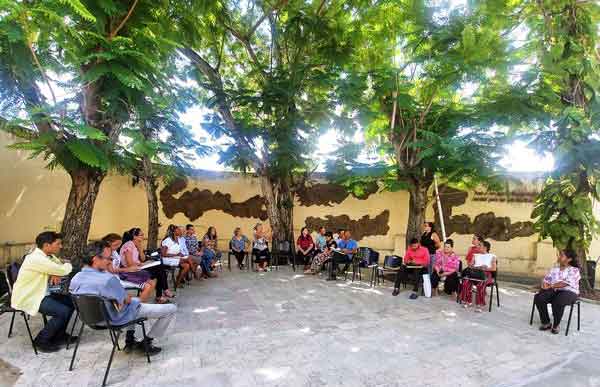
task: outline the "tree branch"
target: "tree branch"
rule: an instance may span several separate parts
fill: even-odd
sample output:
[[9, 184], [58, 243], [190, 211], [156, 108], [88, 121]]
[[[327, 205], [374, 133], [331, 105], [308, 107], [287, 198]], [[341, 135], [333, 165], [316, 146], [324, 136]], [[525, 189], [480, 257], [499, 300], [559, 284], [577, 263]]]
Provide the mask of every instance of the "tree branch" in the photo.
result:
[[32, 55], [34, 62], [38, 68], [44, 80], [48, 87], [52, 97], [53, 101], [53, 105], [56, 106], [57, 103], [55, 94], [48, 78], [44, 70], [41, 65], [33, 47], [32, 43], [28, 41], [27, 43], [30, 51]]
[[123, 19], [120, 23], [109, 35], [108, 39], [111, 40], [116, 36], [119, 31], [125, 24], [132, 14], [138, 2], [138, 0], [134, 0], [134, 1], [125, 17]]
[[236, 123], [232, 113], [223, 88], [223, 83], [217, 70], [213, 67], [195, 51], [189, 48], [183, 48], [178, 51], [189, 59], [208, 80], [212, 86], [211, 90], [215, 93], [218, 108], [217, 109], [227, 128], [235, 138], [241, 140], [244, 146], [249, 152], [251, 163], [256, 172], [264, 166], [261, 160], [256, 156], [254, 148], [248, 138], [240, 132], [238, 125]]
[[321, 12], [326, 2], [326, 0], [322, 0], [318, 8], [316, 13], [318, 17], [319, 16], [321, 15]]
[[281, 7], [287, 4], [288, 0], [281, 0], [281, 1], [272, 7], [269, 11], [265, 12], [261, 18], [252, 26], [246, 35], [249, 39], [251, 37], [256, 30], [264, 20], [270, 16], [273, 12], [277, 10]]

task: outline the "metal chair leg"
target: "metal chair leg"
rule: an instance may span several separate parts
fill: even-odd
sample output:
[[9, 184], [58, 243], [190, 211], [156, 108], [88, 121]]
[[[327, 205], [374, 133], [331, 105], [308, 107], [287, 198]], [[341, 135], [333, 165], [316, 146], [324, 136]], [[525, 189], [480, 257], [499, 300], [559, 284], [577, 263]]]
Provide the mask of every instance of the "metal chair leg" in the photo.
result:
[[149, 363], [151, 362], [149, 353], [149, 349], [148, 338], [146, 334], [145, 326], [144, 322], [141, 322], [142, 334], [143, 332], [144, 347], [147, 359], [148, 364]]
[[8, 333], [8, 337], [9, 339], [12, 335], [13, 328], [14, 324], [15, 317], [17, 312], [12, 312], [12, 316], [10, 325]]
[[532, 306], [530, 320], [529, 324], [532, 325], [533, 325], [533, 321], [535, 308], [535, 297], [534, 300], [532, 304]]
[[23, 312], [21, 312], [22, 316], [23, 316], [28, 334], [32, 344], [33, 349], [35, 354], [38, 355], [38, 353], [36, 345], [33, 337], [31, 331], [27, 318], [26, 314]]
[[577, 305], [577, 330], [580, 331], [580, 302], [578, 302]]
[[77, 342], [75, 347], [74, 350], [69, 368], [69, 371], [72, 371], [74, 363], [78, 349], [82, 335], [84, 328], [85, 324], [84, 326], [83, 322], [79, 331]]
[[497, 305], [498, 309], [500, 306], [499, 293], [499, 289], [497, 283], [495, 283], [496, 291]]
[[[70, 335], [72, 338], [76, 324], [78, 320], [79, 313], [77, 310], [74, 321], [71, 328]], [[70, 340], [68, 340], [66, 345], [66, 349], [68, 350], [70, 345]]]
[[117, 347], [113, 341], [113, 346], [111, 352], [109, 360], [105, 373], [102, 384], [103, 387], [105, 387], [108, 376], [111, 366], [115, 351], [115, 350]]
[[571, 304], [570, 309], [567, 325], [566, 331], [565, 332], [565, 336], [567, 336], [569, 331], [571, 321], [573, 310], [573, 308], [574, 304]]
[[[494, 290], [494, 285], [490, 286], [491, 290], [490, 294], [489, 307], [489, 312], [493, 311], [492, 310], [492, 306]], [[483, 291], [485, 292], [486, 287], [483, 287]]]

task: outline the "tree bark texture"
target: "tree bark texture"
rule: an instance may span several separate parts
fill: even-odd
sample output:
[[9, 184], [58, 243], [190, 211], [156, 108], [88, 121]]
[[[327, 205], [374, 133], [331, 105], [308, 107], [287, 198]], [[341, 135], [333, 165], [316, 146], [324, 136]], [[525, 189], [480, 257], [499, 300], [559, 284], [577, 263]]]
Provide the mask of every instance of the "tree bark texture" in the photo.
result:
[[86, 244], [91, 223], [94, 206], [99, 190], [101, 183], [106, 175], [101, 171], [83, 168], [68, 172], [71, 178], [72, 184], [67, 203], [61, 230], [63, 237], [63, 242], [62, 257], [71, 261], [76, 269], [80, 268], [80, 259], [83, 255]]
[[159, 222], [159, 212], [157, 191], [158, 187], [156, 180], [152, 173], [152, 167], [151, 162], [148, 157], [144, 157], [143, 164], [143, 168], [144, 174], [143, 179], [146, 193], [148, 208], [148, 224], [147, 245], [147, 249], [153, 250], [157, 248], [158, 244]]
[[406, 246], [408, 246], [412, 238], [420, 238], [422, 231], [422, 226], [426, 219], [426, 210], [428, 202], [428, 191], [431, 183], [428, 183], [415, 180], [409, 188], [409, 209], [406, 233]]
[[262, 193], [266, 201], [266, 208], [272, 231], [272, 251], [279, 251], [280, 242], [289, 242], [294, 249], [293, 218], [294, 194], [290, 182], [286, 179], [273, 179], [267, 176], [260, 176], [261, 186]]

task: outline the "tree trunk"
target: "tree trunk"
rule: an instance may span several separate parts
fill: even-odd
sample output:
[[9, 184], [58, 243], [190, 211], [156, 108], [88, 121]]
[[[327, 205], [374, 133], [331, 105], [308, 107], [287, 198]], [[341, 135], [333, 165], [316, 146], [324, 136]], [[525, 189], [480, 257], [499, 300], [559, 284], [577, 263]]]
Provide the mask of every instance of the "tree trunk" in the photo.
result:
[[411, 238], [420, 238], [422, 231], [422, 226], [426, 219], [426, 210], [428, 202], [427, 194], [431, 183], [418, 181], [414, 181], [409, 190], [409, 209], [406, 236], [406, 246], [409, 246]]
[[80, 259], [83, 254], [88, 240], [88, 236], [94, 207], [101, 183], [105, 177], [104, 173], [97, 170], [83, 168], [68, 172], [71, 178], [72, 184], [66, 207], [63, 221], [61, 231], [63, 235], [63, 242], [62, 257], [71, 261], [76, 270], [80, 268]]
[[143, 172], [144, 174], [143, 179], [146, 192], [148, 212], [148, 224], [147, 249], [152, 250], [156, 249], [158, 245], [159, 221], [159, 210], [158, 203], [156, 178], [152, 175], [152, 164], [148, 157], [144, 157], [143, 162]]
[[293, 219], [294, 194], [287, 179], [273, 179], [267, 176], [260, 176], [262, 194], [266, 200], [266, 208], [272, 231], [272, 251], [278, 251], [280, 242], [290, 242], [292, 250], [294, 248]]

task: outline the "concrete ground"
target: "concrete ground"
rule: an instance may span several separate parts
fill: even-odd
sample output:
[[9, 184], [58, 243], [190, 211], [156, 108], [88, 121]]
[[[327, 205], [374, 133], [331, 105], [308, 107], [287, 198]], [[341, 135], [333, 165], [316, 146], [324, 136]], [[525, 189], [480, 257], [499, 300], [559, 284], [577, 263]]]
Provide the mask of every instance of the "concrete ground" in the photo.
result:
[[[171, 335], [157, 343], [164, 348], [149, 366], [142, 355], [116, 354], [109, 379], [110, 386], [205, 386], [209, 387], [232, 386], [499, 386], [600, 386], [600, 305], [582, 304], [582, 330], [577, 333], [575, 313], [569, 337], [541, 332], [528, 324], [532, 293], [501, 285], [501, 308], [479, 314], [465, 310], [448, 297], [408, 299], [408, 291], [393, 298], [389, 287], [369, 288], [366, 283], [327, 282], [318, 277], [304, 276], [285, 268], [271, 273], [224, 272], [218, 279], [200, 281], [178, 292], [179, 311]], [[17, 320], [15, 336], [6, 339], [9, 316], [0, 317], [0, 381], [0, 385], [35, 386], [100, 386], [111, 347], [107, 332], [87, 332], [83, 338], [74, 372], [67, 371], [71, 351], [34, 356], [22, 321]], [[35, 333], [39, 330], [42, 318], [31, 318]]]

